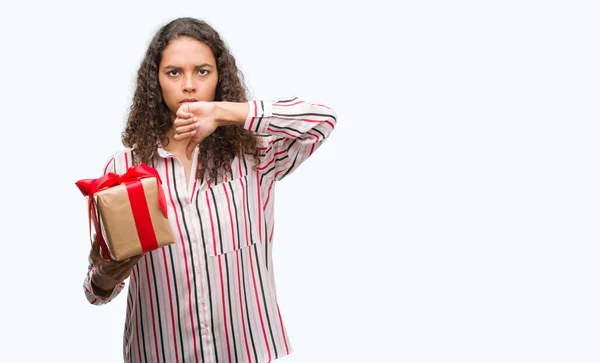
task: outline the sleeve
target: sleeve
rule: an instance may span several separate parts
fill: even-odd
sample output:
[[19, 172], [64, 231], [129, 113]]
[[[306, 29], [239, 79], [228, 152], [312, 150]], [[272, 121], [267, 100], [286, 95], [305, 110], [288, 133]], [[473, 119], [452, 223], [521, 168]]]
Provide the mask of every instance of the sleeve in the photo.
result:
[[[123, 289], [126, 282], [122, 282], [114, 288], [112, 294], [109, 296], [104, 298], [95, 294], [91, 284], [91, 277], [94, 272], [95, 268], [90, 258], [89, 260], [88, 265], [88, 270], [83, 283], [84, 294], [90, 304], [97, 305], [102, 305], [107, 303], [114, 299]], [[122, 167], [120, 167], [123, 161], [122, 159], [129, 157], [127, 153], [117, 153], [111, 157], [102, 170], [104, 176], [109, 172], [113, 172], [117, 173], [121, 172]]]
[[114, 288], [110, 296], [106, 297], [102, 297], [95, 294], [92, 287], [91, 282], [91, 277], [94, 271], [94, 266], [90, 260], [88, 267], [88, 271], [85, 278], [83, 285], [85, 295], [89, 303], [95, 305], [103, 305], [113, 300], [123, 289], [125, 285], [125, 282], [122, 282]]
[[270, 136], [265, 146], [266, 161], [261, 166], [264, 175], [268, 175], [276, 180], [280, 180], [287, 176], [314, 153], [330, 135], [336, 124], [336, 114], [334, 110], [324, 104], [306, 102], [296, 97], [291, 99], [272, 101], [249, 101], [249, 112], [244, 127], [259, 134], [265, 134]]

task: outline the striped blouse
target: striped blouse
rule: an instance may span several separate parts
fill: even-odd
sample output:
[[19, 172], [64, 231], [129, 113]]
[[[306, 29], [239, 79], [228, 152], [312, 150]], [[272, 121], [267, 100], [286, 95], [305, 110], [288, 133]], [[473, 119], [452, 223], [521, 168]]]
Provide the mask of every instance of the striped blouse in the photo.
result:
[[[123, 347], [124, 362], [250, 362], [257, 363], [268, 362], [289, 354], [292, 349], [277, 301], [272, 258], [275, 182], [281, 180], [294, 170], [316, 150], [331, 133], [336, 123], [336, 113], [323, 104], [309, 103], [295, 98], [276, 101], [249, 101], [249, 113], [244, 126], [258, 135], [261, 164], [255, 171], [252, 156], [236, 157], [231, 164], [232, 177], [213, 186], [193, 177], [186, 186], [184, 167], [173, 154], [159, 148], [153, 166], [159, 171], [168, 205], [168, 215], [177, 243], [144, 255], [133, 269], [129, 281]], [[100, 305], [108, 303], [124, 289], [125, 281], [117, 286], [108, 298], [97, 297], [91, 290], [90, 279], [95, 267], [91, 262], [83, 285], [85, 294], [91, 304]], [[104, 172], [124, 173], [131, 163], [132, 151], [128, 148], [113, 155], [104, 167]], [[197, 169], [198, 146], [195, 151], [192, 171]]]

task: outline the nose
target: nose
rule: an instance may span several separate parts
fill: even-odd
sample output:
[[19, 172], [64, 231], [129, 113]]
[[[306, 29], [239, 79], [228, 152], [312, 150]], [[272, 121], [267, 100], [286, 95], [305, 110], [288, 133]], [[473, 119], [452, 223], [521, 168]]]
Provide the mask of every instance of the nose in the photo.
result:
[[196, 85], [195, 87], [193, 76], [187, 76], [189, 77], [185, 77], [185, 80], [183, 84], [183, 91], [187, 93], [192, 93], [196, 91]]

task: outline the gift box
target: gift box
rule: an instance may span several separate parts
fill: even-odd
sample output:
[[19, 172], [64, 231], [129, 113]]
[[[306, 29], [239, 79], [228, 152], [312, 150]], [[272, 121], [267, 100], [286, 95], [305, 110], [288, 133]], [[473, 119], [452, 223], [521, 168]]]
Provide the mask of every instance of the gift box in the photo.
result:
[[108, 173], [101, 178], [80, 180], [75, 183], [84, 196], [88, 197], [88, 215], [91, 237], [93, 225], [104, 258], [115, 261], [119, 261], [175, 243], [175, 239], [169, 222], [164, 192], [162, 188], [162, 182], [156, 170], [144, 164], [140, 164], [128, 169], [125, 174]]

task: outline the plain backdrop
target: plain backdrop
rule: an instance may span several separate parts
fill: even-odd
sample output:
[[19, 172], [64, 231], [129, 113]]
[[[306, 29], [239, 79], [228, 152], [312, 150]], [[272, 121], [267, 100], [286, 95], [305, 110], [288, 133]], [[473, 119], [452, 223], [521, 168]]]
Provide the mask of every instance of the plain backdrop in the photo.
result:
[[323, 102], [336, 110], [339, 122], [330, 139], [307, 162], [277, 186], [274, 259], [279, 302], [295, 351], [281, 363], [377, 362], [436, 363], [600, 362], [600, 233], [599, 110], [600, 82], [600, 5], [594, 1], [324, 1], [103, 1], [13, 1], [0, 4], [0, 85], [2, 152], [0, 187], [0, 349], [3, 362], [121, 362], [125, 293], [106, 306], [89, 306], [82, 290], [89, 248], [85, 200], [73, 183], [79, 179], [97, 177], [108, 157], [118, 149], [138, 67], [152, 35], [163, 24], [179, 15], [205, 19], [222, 34], [244, 74], [252, 99], [268, 99], [292, 96]]

